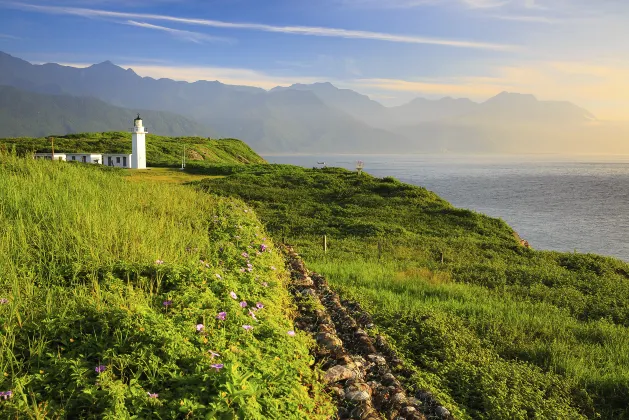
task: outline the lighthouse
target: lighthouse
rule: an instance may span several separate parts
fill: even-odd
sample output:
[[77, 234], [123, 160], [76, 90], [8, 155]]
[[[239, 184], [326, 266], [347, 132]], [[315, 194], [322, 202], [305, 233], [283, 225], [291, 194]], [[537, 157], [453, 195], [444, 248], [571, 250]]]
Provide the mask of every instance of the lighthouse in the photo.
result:
[[131, 168], [136, 169], [146, 169], [146, 146], [145, 135], [147, 132], [143, 124], [142, 120], [139, 114], [135, 119], [132, 134], [132, 145]]

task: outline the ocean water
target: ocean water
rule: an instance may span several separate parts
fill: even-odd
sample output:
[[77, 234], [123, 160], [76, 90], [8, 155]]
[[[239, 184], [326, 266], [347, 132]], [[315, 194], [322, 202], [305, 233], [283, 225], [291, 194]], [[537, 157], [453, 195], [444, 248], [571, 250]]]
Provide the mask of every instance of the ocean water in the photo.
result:
[[465, 208], [503, 219], [536, 249], [585, 252], [613, 256], [629, 262], [629, 156], [486, 155], [482, 156], [450, 155], [265, 155], [268, 162], [292, 164], [307, 167], [321, 166], [316, 163], [325, 161], [327, 165], [355, 169], [356, 160], [364, 160], [364, 170], [377, 177], [392, 176], [402, 181], [425, 187], [458, 207]]

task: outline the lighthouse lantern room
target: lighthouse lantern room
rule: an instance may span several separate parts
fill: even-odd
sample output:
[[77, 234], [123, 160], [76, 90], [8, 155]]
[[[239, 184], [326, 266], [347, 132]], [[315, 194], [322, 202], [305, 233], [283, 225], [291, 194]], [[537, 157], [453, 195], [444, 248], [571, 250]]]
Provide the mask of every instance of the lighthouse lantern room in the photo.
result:
[[132, 132], [132, 146], [131, 167], [134, 169], [146, 169], [146, 147], [145, 134], [147, 134], [146, 128], [142, 126], [144, 125], [140, 116], [139, 113], [137, 117], [134, 121], [134, 126]]

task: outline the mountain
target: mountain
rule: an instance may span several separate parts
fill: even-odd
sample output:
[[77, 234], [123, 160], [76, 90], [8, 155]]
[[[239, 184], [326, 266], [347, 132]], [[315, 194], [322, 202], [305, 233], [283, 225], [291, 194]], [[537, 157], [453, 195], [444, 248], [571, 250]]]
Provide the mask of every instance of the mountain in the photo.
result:
[[210, 136], [212, 130], [198, 123], [169, 112], [128, 109], [117, 107], [92, 97], [77, 97], [66, 95], [55, 95], [30, 92], [7, 86], [0, 86], [0, 137], [19, 137], [28, 136], [37, 137], [52, 134], [63, 134], [94, 131], [129, 131], [136, 112], [140, 112], [145, 119], [150, 122], [149, 128], [151, 133], [163, 135], [196, 136]]
[[[599, 121], [588, 111], [568, 102], [540, 101], [531, 95], [503, 92], [480, 104], [467, 99], [444, 98], [437, 100], [417, 98], [404, 105], [388, 108], [366, 96], [349, 89], [340, 89], [329, 83], [299, 84], [267, 90], [255, 87], [226, 85], [217, 81], [199, 81], [192, 83], [138, 76], [132, 69], [123, 69], [108, 61], [85, 68], [75, 68], [52, 64], [36, 65], [0, 52], [0, 83], [39, 94], [97, 98], [112, 106], [136, 110], [142, 109], [182, 115], [180, 124], [165, 124], [166, 134], [182, 135], [210, 126], [218, 136], [240, 138], [260, 152], [376, 153], [457, 152], [473, 153], [506, 152], [540, 153], [545, 152], [615, 152], [626, 149], [624, 140], [629, 133], [625, 126], [613, 125]], [[65, 115], [65, 106], [56, 106], [56, 120], [75, 122], [75, 115]], [[15, 118], [30, 118], [28, 106], [10, 111]], [[31, 126], [14, 123], [20, 135], [40, 133], [23, 132]], [[78, 130], [110, 130], [115, 128], [97, 126]], [[68, 130], [68, 123], [57, 123], [57, 130]], [[167, 120], [165, 115], [158, 114], [154, 118]], [[155, 128], [150, 115], [144, 117]], [[193, 121], [197, 128], [191, 128], [189, 121]]]
[[327, 152], [365, 150], [375, 151], [382, 150], [382, 144], [402, 141], [401, 135], [374, 128], [338, 109], [332, 109], [311, 92], [295, 90], [288, 92], [275, 91], [269, 92], [259, 88], [226, 85], [216, 81], [199, 81], [192, 83], [162, 79], [157, 80], [147, 77], [141, 77], [131, 70], [125, 70], [108, 61], [85, 68], [74, 68], [54, 64], [34, 65], [4, 53], [0, 53], [0, 84], [15, 86], [29, 91], [94, 97], [120, 107], [166, 111], [180, 114], [200, 124], [214, 128], [220, 136], [240, 138], [260, 152], [280, 152], [314, 150]]

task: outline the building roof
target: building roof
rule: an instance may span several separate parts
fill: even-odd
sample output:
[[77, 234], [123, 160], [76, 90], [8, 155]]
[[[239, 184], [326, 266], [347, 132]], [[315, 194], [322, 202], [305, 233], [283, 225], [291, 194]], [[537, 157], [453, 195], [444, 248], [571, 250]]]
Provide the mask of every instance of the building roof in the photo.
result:
[[142, 120], [142, 117], [141, 119], [139, 112], [137, 118], [134, 119], [134, 121]]

